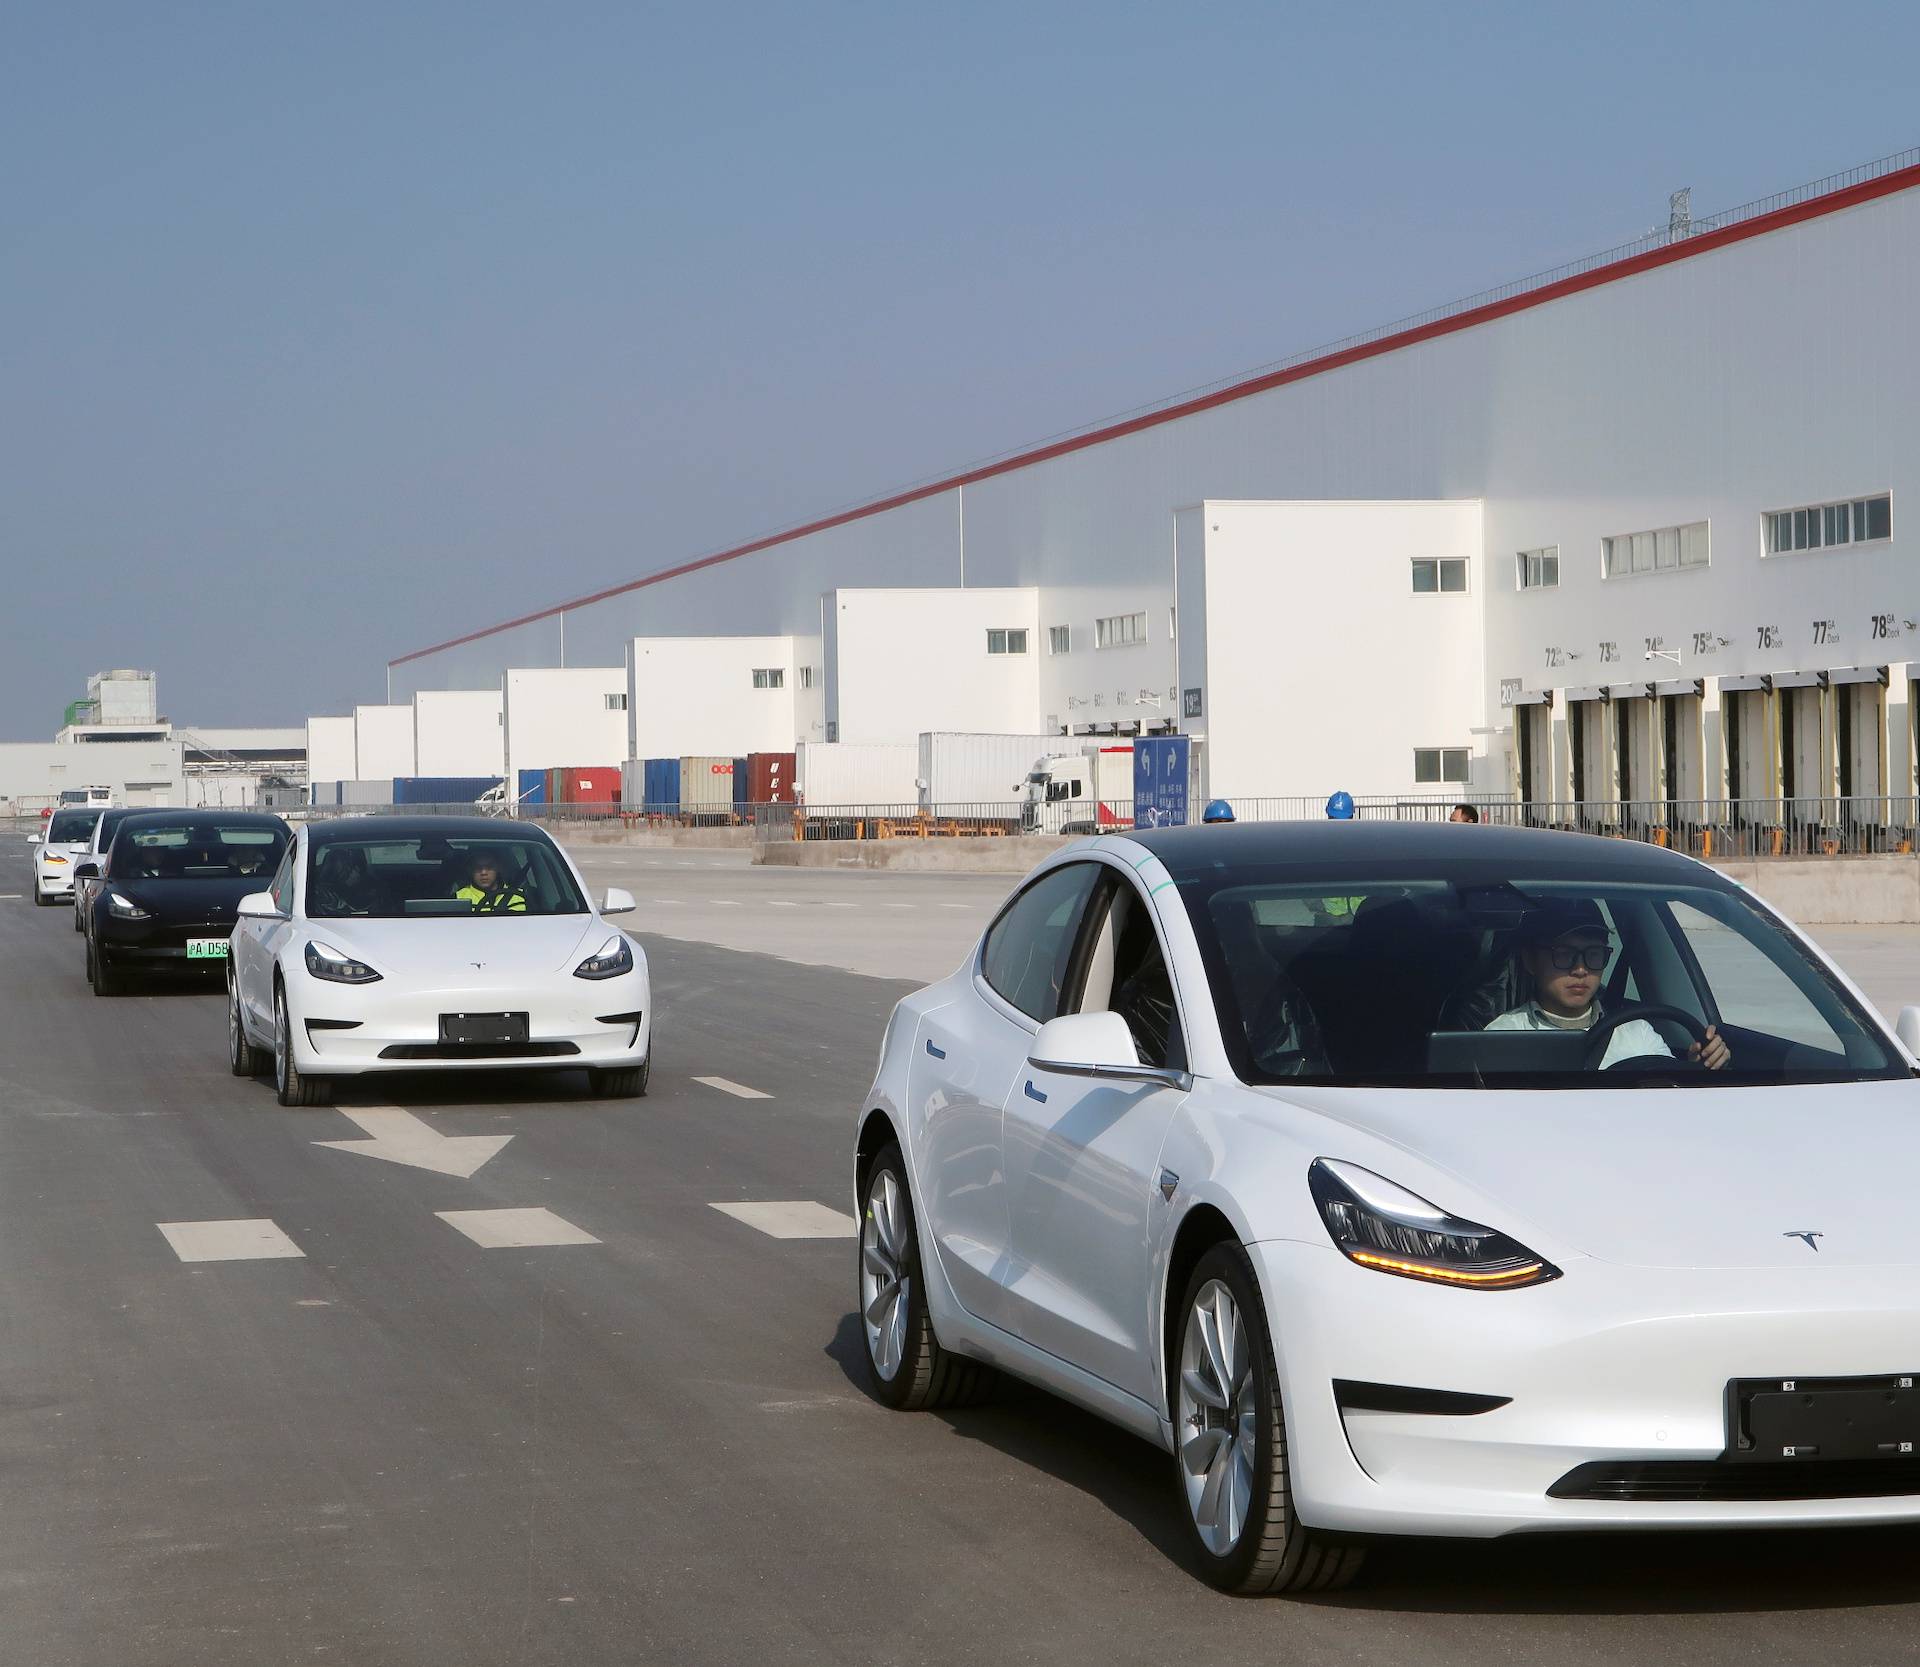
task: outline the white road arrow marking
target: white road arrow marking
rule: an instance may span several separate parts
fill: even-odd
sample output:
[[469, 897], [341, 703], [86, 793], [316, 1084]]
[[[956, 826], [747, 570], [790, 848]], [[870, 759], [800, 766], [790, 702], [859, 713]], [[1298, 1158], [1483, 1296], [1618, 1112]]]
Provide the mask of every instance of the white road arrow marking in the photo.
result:
[[513, 1136], [446, 1136], [406, 1110], [395, 1107], [336, 1108], [372, 1138], [364, 1140], [317, 1141], [312, 1144], [468, 1179], [505, 1147]]

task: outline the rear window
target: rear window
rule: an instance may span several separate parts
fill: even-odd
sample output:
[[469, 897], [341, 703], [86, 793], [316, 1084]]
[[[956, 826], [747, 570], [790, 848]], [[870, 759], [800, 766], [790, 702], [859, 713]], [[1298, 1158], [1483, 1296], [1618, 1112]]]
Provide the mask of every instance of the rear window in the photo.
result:
[[285, 828], [260, 824], [223, 826], [192, 823], [166, 824], [145, 823], [122, 829], [115, 841], [111, 861], [112, 877], [118, 880], [213, 880], [258, 878], [263, 888], [278, 865], [290, 840]]

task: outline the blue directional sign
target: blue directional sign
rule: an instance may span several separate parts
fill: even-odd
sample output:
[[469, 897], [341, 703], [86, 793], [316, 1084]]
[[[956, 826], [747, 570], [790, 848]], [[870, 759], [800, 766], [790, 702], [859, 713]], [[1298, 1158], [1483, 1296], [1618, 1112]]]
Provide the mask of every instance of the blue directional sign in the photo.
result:
[[1190, 739], [1184, 735], [1138, 738], [1134, 741], [1134, 818], [1136, 827], [1147, 828], [1185, 825], [1189, 821], [1188, 798]]

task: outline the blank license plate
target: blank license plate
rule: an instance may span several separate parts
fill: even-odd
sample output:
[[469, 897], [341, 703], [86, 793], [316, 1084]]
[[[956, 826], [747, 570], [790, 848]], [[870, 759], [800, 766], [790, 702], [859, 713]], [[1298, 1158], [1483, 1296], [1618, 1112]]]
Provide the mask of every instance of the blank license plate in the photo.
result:
[[440, 1015], [440, 1041], [444, 1044], [462, 1045], [485, 1044], [499, 1045], [526, 1044], [529, 1038], [529, 1013], [466, 1013], [444, 1014]]
[[229, 955], [229, 940], [224, 938], [189, 938], [186, 944], [186, 953], [188, 959], [226, 959]]
[[1737, 1421], [1730, 1457], [1752, 1460], [1863, 1459], [1913, 1458], [1920, 1472], [1920, 1378], [1904, 1374], [1880, 1378], [1737, 1380], [1731, 1398]]

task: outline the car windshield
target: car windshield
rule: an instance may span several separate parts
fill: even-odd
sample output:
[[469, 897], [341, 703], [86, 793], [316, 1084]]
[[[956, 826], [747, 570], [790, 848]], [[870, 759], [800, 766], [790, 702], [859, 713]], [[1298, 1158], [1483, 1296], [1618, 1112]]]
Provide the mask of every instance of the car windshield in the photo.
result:
[[1435, 878], [1318, 882], [1215, 870], [1180, 883], [1209, 974], [1224, 1039], [1243, 1079], [1257, 1083], [1498, 1088], [1752, 1085], [1900, 1077], [1907, 1070], [1850, 993], [1796, 937], [1744, 892], [1712, 886], [1513, 880], [1473, 883]]
[[279, 864], [289, 839], [285, 829], [260, 823], [225, 826], [203, 822], [143, 823], [122, 829], [114, 843], [110, 868], [115, 880], [224, 880], [257, 878], [263, 888]]
[[85, 844], [91, 837], [94, 826], [101, 813], [97, 810], [80, 811], [65, 810], [56, 812], [50, 820], [45, 839], [50, 844]]
[[573, 915], [586, 913], [589, 906], [557, 848], [543, 835], [505, 832], [454, 838], [437, 833], [400, 833], [372, 830], [314, 840], [307, 865], [306, 912], [310, 918]]

